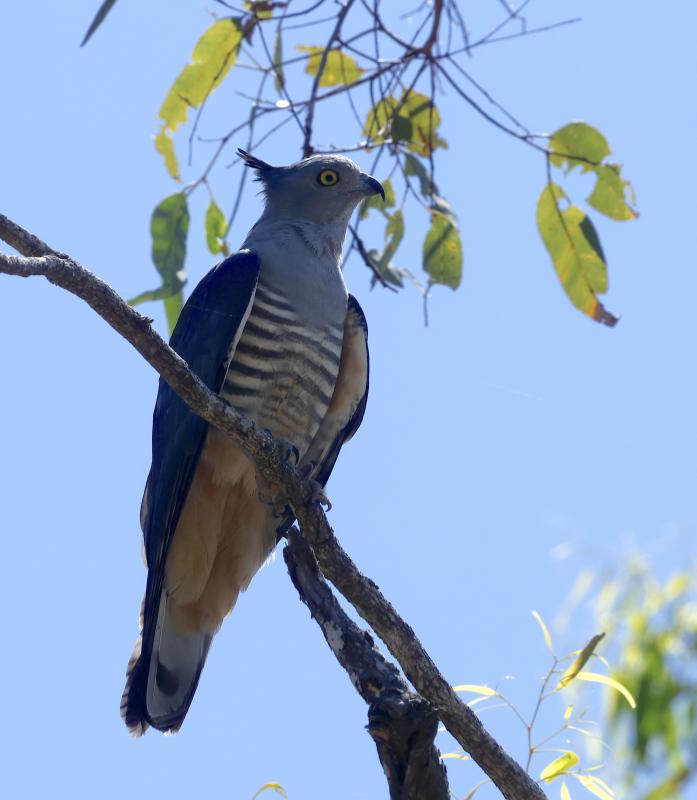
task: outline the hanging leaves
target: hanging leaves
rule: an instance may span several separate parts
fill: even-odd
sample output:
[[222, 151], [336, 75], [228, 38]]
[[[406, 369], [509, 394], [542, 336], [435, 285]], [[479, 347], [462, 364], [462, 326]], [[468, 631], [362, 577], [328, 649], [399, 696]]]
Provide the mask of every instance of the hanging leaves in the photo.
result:
[[163, 156], [168, 173], [176, 180], [180, 179], [178, 164], [171, 136], [182, 123], [186, 122], [189, 107], [198, 109], [204, 101], [223, 80], [236, 61], [244, 33], [238, 18], [224, 18], [213, 23], [199, 39], [194, 49], [191, 62], [186, 65], [172, 85], [161, 106], [159, 116], [162, 123], [160, 130], [155, 139], [156, 150]]
[[[329, 50], [319, 81], [319, 86], [326, 87], [341, 85], [352, 85], [360, 78], [364, 71], [351, 56], [337, 49]], [[325, 48], [321, 46], [298, 45], [297, 50], [311, 54], [304, 69], [308, 75], [316, 76], [320, 68]]]
[[546, 782], [551, 782], [561, 775], [568, 773], [569, 770], [578, 764], [580, 760], [578, 755], [574, 751], [565, 750], [562, 755], [550, 762], [540, 774], [540, 779]]
[[185, 263], [187, 238], [190, 218], [186, 196], [180, 192], [166, 198], [157, 205], [151, 216], [152, 260], [162, 280], [162, 285], [157, 289], [144, 292], [128, 301], [133, 307], [143, 302], [161, 299], [165, 300], [165, 310], [171, 332], [183, 305], [183, 297], [182, 290], [186, 282]]
[[405, 143], [412, 152], [427, 157], [438, 147], [447, 147], [447, 142], [438, 135], [438, 129], [441, 123], [441, 116], [430, 97], [412, 90], [405, 91], [399, 99], [389, 96], [381, 100], [370, 109], [364, 127], [364, 135], [375, 144], [388, 140]]
[[613, 327], [619, 319], [606, 310], [598, 298], [598, 294], [604, 294], [608, 288], [607, 265], [595, 228], [589, 218], [578, 207], [571, 205], [562, 210], [560, 201], [568, 201], [568, 197], [562, 188], [550, 182], [544, 189], [538, 202], [537, 213], [537, 224], [544, 243], [549, 253], [560, 281], [568, 297], [574, 305], [593, 319]]
[[222, 212], [213, 199], [211, 199], [205, 217], [205, 224], [206, 240], [209, 251], [214, 255], [222, 253], [226, 254], [227, 248], [226, 244], [224, 240], [227, 232], [227, 222]]
[[429, 285], [438, 284], [448, 286], [454, 290], [459, 287], [462, 275], [463, 256], [461, 239], [454, 220], [447, 215], [435, 210], [431, 210], [431, 226], [423, 243], [423, 269], [429, 276]]

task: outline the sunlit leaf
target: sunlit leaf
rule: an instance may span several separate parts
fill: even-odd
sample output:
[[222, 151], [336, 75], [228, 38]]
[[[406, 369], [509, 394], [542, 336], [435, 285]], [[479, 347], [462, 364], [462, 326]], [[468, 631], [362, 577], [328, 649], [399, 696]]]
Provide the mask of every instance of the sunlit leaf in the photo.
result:
[[631, 190], [631, 186], [621, 177], [619, 164], [608, 164], [594, 168], [597, 179], [594, 189], [587, 199], [588, 203], [598, 211], [615, 220], [621, 221], [635, 219], [639, 214], [627, 203], [627, 192]]
[[624, 696], [631, 708], [636, 709], [636, 702], [634, 698], [627, 688], [618, 681], [608, 676], [591, 672], [579, 672], [576, 676], [577, 680], [600, 683], [610, 687], [614, 689]]
[[174, 149], [174, 144], [171, 136], [171, 132], [166, 128], [162, 128], [154, 139], [156, 150], [163, 156], [166, 168], [171, 177], [177, 181], [181, 180], [179, 172], [178, 161]]
[[[319, 81], [319, 86], [326, 87], [340, 85], [351, 85], [359, 79], [364, 71], [351, 56], [337, 49], [329, 50]], [[306, 67], [306, 73], [316, 77], [322, 62], [322, 58], [326, 48], [321, 46], [298, 45], [296, 49], [310, 54]]]
[[573, 773], [574, 777], [591, 793], [603, 800], [612, 800], [615, 796], [611, 789], [604, 782], [592, 775], [586, 775], [578, 773]]
[[600, 641], [604, 638], [605, 634], [601, 633], [593, 636], [586, 646], [582, 649], [577, 657], [567, 670], [565, 671], [556, 688], [561, 689], [568, 685], [578, 674], [583, 668], [593, 654]]
[[445, 285], [453, 289], [457, 289], [461, 282], [463, 263], [462, 243], [457, 228], [452, 219], [436, 211], [431, 211], [431, 226], [423, 243], [423, 269], [429, 276], [429, 283]]
[[440, 755], [441, 760], [450, 759], [467, 760], [471, 760], [471, 756], [463, 753], [450, 752], [448, 753], [444, 753]]
[[179, 289], [176, 293], [164, 298], [164, 308], [170, 334], [172, 333], [183, 307], [183, 290]]
[[250, 800], [255, 800], [263, 793], [267, 791], [274, 791], [278, 794], [282, 796], [286, 800], [288, 800], [288, 796], [286, 791], [279, 783], [275, 782], [270, 782], [263, 785], [253, 796]]
[[583, 122], [576, 122], [565, 125], [554, 133], [550, 138], [551, 161], [555, 166], [565, 167], [568, 171], [579, 165], [584, 172], [592, 169], [593, 165], [600, 164], [611, 152], [607, 140], [599, 130]]
[[456, 692], [469, 692], [489, 696], [497, 696], [498, 692], [484, 685], [468, 684], [454, 686], [453, 689]]
[[211, 198], [205, 217], [205, 228], [207, 245], [211, 253], [215, 255], [223, 252], [223, 243], [227, 230], [227, 222], [222, 212], [215, 202]]
[[216, 87], [220, 84], [236, 61], [243, 34], [239, 19], [223, 18], [213, 23], [199, 39], [194, 49], [191, 62], [186, 65], [172, 85], [161, 106], [159, 116], [162, 123], [161, 129], [156, 139], [156, 149], [164, 156], [167, 168], [171, 175], [178, 177], [179, 172], [171, 140], [167, 144], [168, 132], [173, 133], [182, 123], [186, 122], [189, 107], [198, 108]]
[[572, 751], [566, 751], [561, 755], [548, 764], [543, 770], [540, 775], [540, 779], [550, 783], [560, 775], [566, 773], [572, 768], [578, 764], [580, 760], [578, 755]]
[[571, 704], [566, 707], [563, 717], [563, 718], [565, 722], [569, 720], [573, 712], [573, 708], [574, 708], [572, 704]]
[[438, 147], [447, 147], [447, 143], [437, 135], [441, 120], [440, 114], [430, 98], [413, 90], [409, 92], [405, 91], [399, 99], [389, 96], [379, 101], [368, 113], [364, 127], [364, 134], [376, 144], [390, 139], [395, 142], [404, 142], [412, 152], [427, 157]]
[[566, 193], [557, 184], [549, 183], [544, 189], [538, 202], [537, 215], [538, 228], [566, 294], [574, 305], [593, 319], [610, 326], [615, 325], [618, 319], [604, 308], [596, 295], [606, 293], [608, 286], [606, 261], [595, 229], [589, 218], [576, 206], [571, 205], [564, 209], [560, 208], [559, 201], [568, 201]]
[[561, 800], [571, 800], [571, 795], [567, 787], [566, 782], [562, 782], [560, 789], [560, 794]]
[[533, 616], [537, 621], [542, 631], [547, 646], [549, 650], [553, 653], [553, 649], [552, 640], [547, 627], [540, 615], [537, 611], [533, 610], [532, 613]]
[[404, 170], [406, 175], [417, 177], [421, 193], [425, 197], [429, 199], [434, 195], [438, 194], [438, 190], [433, 181], [432, 178], [423, 162], [418, 158], [410, 153], [407, 153], [405, 157], [405, 166]]
[[80, 46], [84, 46], [99, 27], [115, 4], [117, 0], [104, 0], [97, 12], [83, 39]]

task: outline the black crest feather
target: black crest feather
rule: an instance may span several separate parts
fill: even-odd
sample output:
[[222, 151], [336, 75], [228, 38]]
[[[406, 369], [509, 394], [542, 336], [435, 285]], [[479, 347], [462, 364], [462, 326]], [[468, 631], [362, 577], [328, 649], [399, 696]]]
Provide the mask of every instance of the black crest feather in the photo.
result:
[[273, 166], [251, 154], [241, 148], [237, 148], [237, 153], [244, 162], [245, 166], [251, 167], [261, 173], [268, 171], [273, 170]]

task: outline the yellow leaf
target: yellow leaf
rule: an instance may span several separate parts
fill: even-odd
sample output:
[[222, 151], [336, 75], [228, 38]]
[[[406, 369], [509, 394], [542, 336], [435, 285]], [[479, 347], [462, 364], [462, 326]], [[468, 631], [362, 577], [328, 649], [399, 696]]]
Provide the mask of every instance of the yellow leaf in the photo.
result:
[[553, 653], [553, 647], [551, 637], [549, 633], [548, 629], [546, 625], [537, 611], [533, 610], [532, 613], [533, 617], [536, 619], [542, 630], [543, 635], [546, 643], [549, 650]]
[[473, 788], [462, 800], [471, 800], [477, 790], [482, 786], [490, 782], [490, 779], [486, 779], [477, 784]]
[[464, 684], [462, 685], [454, 686], [453, 690], [457, 692], [466, 691], [488, 696], [497, 696], [498, 692], [486, 686], [471, 684]]
[[636, 709], [636, 701], [632, 695], [626, 687], [614, 679], [608, 676], [591, 672], [579, 672], [576, 676], [577, 680], [600, 683], [608, 686], [614, 689], [623, 695], [632, 709]]
[[575, 772], [574, 777], [590, 792], [603, 800], [612, 800], [615, 796], [611, 789], [600, 779], [590, 775], [583, 775]]
[[560, 788], [560, 794], [561, 800], [571, 800], [571, 796], [566, 784], [566, 782], [563, 782]]
[[[328, 51], [318, 85], [324, 87], [342, 85], [350, 85], [354, 83], [360, 78], [364, 71], [351, 56], [337, 49]], [[321, 46], [298, 45], [296, 49], [310, 54], [306, 67], [306, 73], [311, 75], [316, 76], [321, 65], [325, 48]]]
[[568, 705], [564, 713], [563, 717], [564, 721], [568, 721], [572, 714], [573, 710], [573, 705]]
[[174, 148], [173, 141], [167, 129], [163, 127], [155, 138], [155, 148], [164, 158], [166, 168], [171, 177], [180, 182], [180, 177], [178, 163]]
[[254, 795], [251, 800], [254, 800], [258, 797], [264, 792], [271, 790], [277, 793], [287, 800], [288, 800], [288, 796], [285, 790], [279, 783], [275, 782], [270, 782], [263, 785]]
[[462, 753], [451, 752], [447, 753], [441, 754], [440, 758], [443, 760], [447, 759], [470, 760], [471, 758], [470, 756]]
[[604, 633], [593, 636], [592, 638], [579, 654], [569, 668], [565, 671], [556, 688], [558, 690], [565, 687], [575, 678], [585, 665], [593, 654], [596, 647], [605, 635]]
[[552, 761], [540, 774], [540, 779], [549, 783], [578, 764], [580, 760], [578, 755], [572, 751], [564, 751], [562, 755]]

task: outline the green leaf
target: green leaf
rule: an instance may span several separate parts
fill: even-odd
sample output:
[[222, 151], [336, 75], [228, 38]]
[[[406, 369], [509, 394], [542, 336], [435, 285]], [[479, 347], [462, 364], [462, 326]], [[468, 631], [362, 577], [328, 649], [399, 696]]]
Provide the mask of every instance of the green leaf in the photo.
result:
[[538, 612], [533, 610], [532, 614], [538, 623], [542, 631], [547, 646], [549, 650], [553, 653], [553, 649], [552, 640], [547, 627], [543, 620]]
[[224, 239], [227, 232], [227, 222], [222, 212], [213, 199], [211, 199], [205, 217], [205, 226], [207, 246], [210, 252], [215, 255], [219, 254], [223, 251]]
[[634, 698], [627, 688], [618, 681], [608, 676], [591, 672], [581, 672], [576, 675], [576, 679], [581, 681], [601, 683], [614, 689], [624, 696], [631, 708], [636, 709], [636, 702]]
[[578, 656], [562, 676], [556, 688], [561, 689], [568, 685], [578, 674], [583, 668], [593, 654], [598, 644], [604, 637], [606, 633], [602, 633], [594, 635], [584, 648], [580, 652]]
[[599, 130], [583, 122], [575, 122], [564, 126], [550, 136], [551, 163], [558, 167], [566, 167], [567, 172], [579, 165], [584, 173], [592, 169], [594, 165], [599, 165], [611, 152], [607, 140]]
[[405, 174], [408, 176], [418, 177], [421, 194], [429, 200], [433, 195], [438, 195], [438, 190], [426, 168], [422, 161], [410, 153], [407, 153], [405, 157]]
[[81, 43], [81, 47], [85, 45], [103, 22], [109, 12], [115, 4], [117, 0], [104, 0], [97, 12], [84, 37]]
[[385, 192], [385, 200], [383, 201], [381, 196], [377, 194], [371, 196], [363, 200], [359, 207], [359, 217], [361, 220], [366, 219], [369, 213], [370, 209], [375, 208], [387, 217], [390, 215], [384, 210], [395, 206], [396, 202], [395, 194], [393, 186], [389, 179], [385, 179], [382, 183], [383, 188]]
[[596, 231], [591, 221], [578, 207], [571, 205], [563, 210], [559, 206], [559, 200], [568, 200], [566, 193], [556, 183], [550, 183], [545, 186], [538, 202], [537, 213], [538, 228], [566, 294], [574, 305], [593, 319], [613, 327], [619, 320], [604, 308], [596, 295], [606, 293], [608, 286], [606, 261]]
[[368, 113], [364, 127], [364, 134], [375, 143], [380, 143], [390, 139], [395, 142], [404, 142], [412, 152], [427, 157], [438, 147], [447, 147], [446, 141], [439, 137], [437, 132], [441, 122], [440, 114], [430, 98], [419, 92], [405, 90], [398, 101], [394, 96], [389, 96], [376, 103]]
[[540, 779], [546, 782], [551, 782], [562, 774], [567, 773], [570, 769], [578, 764], [580, 760], [578, 755], [575, 752], [566, 750], [562, 755], [550, 762], [540, 774]]
[[462, 275], [463, 259], [462, 245], [459, 233], [453, 219], [435, 210], [431, 212], [431, 226], [423, 243], [423, 269], [430, 276], [429, 284], [439, 284], [448, 286], [453, 289], [457, 289], [460, 284]]
[[263, 793], [267, 791], [274, 791], [280, 795], [287, 800], [288, 800], [288, 796], [285, 790], [279, 783], [275, 782], [270, 782], [263, 785], [255, 794], [250, 800], [255, 800]]
[[170, 336], [173, 331], [183, 307], [183, 290], [179, 288], [179, 291], [172, 295], [164, 299], [164, 305]]
[[282, 95], [285, 82], [285, 78], [283, 68], [283, 41], [280, 29], [276, 34], [274, 44], [273, 58], [274, 78], [274, 85], [278, 93]]
[[156, 149], [164, 156], [167, 168], [171, 175], [178, 177], [179, 172], [173, 147], [165, 142], [166, 132], [175, 132], [179, 125], [186, 122], [189, 107], [198, 108], [210, 94], [223, 80], [236, 61], [244, 32], [238, 18], [224, 18], [217, 21], [207, 29], [197, 42], [190, 63], [186, 65], [172, 85], [161, 106], [159, 115], [162, 125], [156, 140]]
[[627, 202], [627, 191], [631, 191], [631, 185], [621, 177], [619, 164], [608, 164], [595, 168], [597, 179], [593, 191], [586, 201], [596, 210], [615, 220], [621, 221], [634, 219], [638, 217], [638, 213]]
[[492, 780], [490, 779], [485, 779], [474, 786], [462, 800], [472, 800], [472, 799], [479, 788], [488, 783]]
[[[329, 50], [319, 81], [319, 86], [326, 87], [341, 85], [352, 85], [360, 78], [364, 71], [351, 56], [337, 49]], [[325, 48], [321, 46], [298, 45], [296, 49], [310, 54], [305, 70], [308, 75], [316, 76], [320, 68]]]
[[182, 290], [186, 282], [184, 267], [186, 252], [186, 243], [190, 219], [186, 196], [178, 192], [166, 198], [158, 204], [151, 217], [152, 259], [162, 280], [162, 286], [155, 290], [144, 292], [128, 301], [134, 306], [146, 301], [161, 299], [165, 300], [165, 309], [171, 330], [181, 310], [183, 301]]

